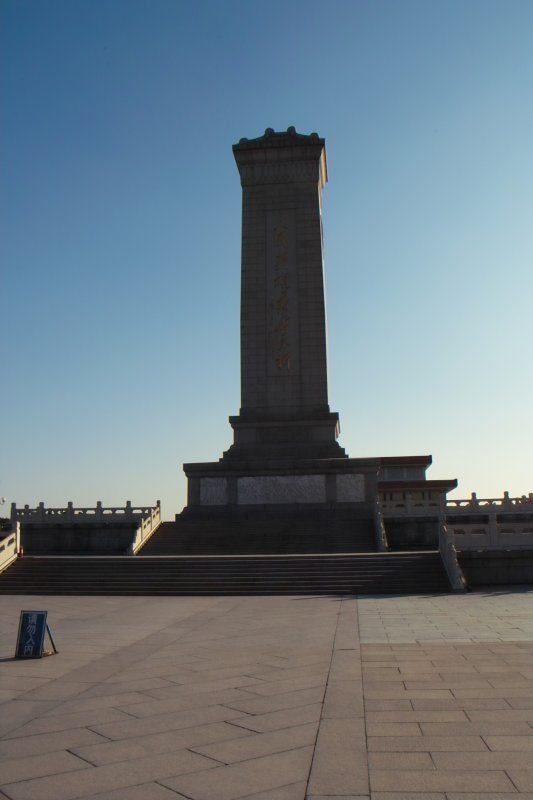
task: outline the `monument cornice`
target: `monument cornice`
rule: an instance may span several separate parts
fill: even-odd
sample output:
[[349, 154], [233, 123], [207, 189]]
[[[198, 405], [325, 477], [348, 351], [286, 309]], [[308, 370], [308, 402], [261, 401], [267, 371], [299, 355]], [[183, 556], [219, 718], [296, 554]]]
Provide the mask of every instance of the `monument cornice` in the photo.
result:
[[381, 457], [381, 467], [390, 466], [402, 466], [419, 465], [429, 467], [432, 463], [432, 456], [428, 454], [429, 455], [399, 456], [393, 456]]
[[291, 459], [272, 459], [251, 459], [237, 463], [222, 461], [201, 463], [197, 462], [183, 464], [183, 469], [187, 476], [198, 474], [202, 476], [215, 476], [223, 474], [242, 475], [248, 472], [255, 475], [306, 474], [352, 474], [356, 472], [360, 474], [376, 474], [380, 458], [310, 459], [295, 458]]
[[400, 491], [417, 490], [427, 491], [436, 490], [444, 490], [449, 491], [456, 488], [458, 484], [457, 479], [431, 480], [415, 480], [406, 479], [402, 480], [388, 481], [378, 480], [378, 484], [380, 491], [389, 491], [402, 490]]
[[327, 170], [325, 141], [315, 133], [309, 135], [299, 134], [292, 127], [285, 132], [275, 132], [271, 129], [267, 129], [264, 135], [255, 139], [241, 139], [238, 144], [233, 145], [233, 152], [240, 173], [242, 185], [306, 182], [319, 182], [322, 189], [327, 181]]
[[237, 144], [233, 145], [233, 152], [260, 148], [291, 147], [300, 146], [308, 144], [319, 145], [322, 149], [325, 145], [325, 139], [319, 137], [317, 133], [305, 134], [297, 133], [294, 126], [290, 126], [286, 131], [278, 132], [271, 128], [267, 128], [262, 136], [251, 139], [245, 137], [241, 138]]

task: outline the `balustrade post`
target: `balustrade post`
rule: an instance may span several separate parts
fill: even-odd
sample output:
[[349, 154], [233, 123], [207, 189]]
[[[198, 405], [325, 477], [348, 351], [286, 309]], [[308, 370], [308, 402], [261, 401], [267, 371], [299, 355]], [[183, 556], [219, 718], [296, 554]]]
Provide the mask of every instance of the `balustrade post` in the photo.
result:
[[509, 509], [514, 507], [514, 504], [509, 495], [509, 491], [505, 491], [503, 497], [501, 505], [503, 509]]
[[96, 509], [95, 516], [97, 520], [102, 521], [103, 517], [103, 514], [102, 501], [98, 500], [96, 504]]
[[479, 503], [476, 492], [472, 492], [470, 500], [468, 504], [468, 507], [474, 509], [478, 509], [479, 507]]
[[73, 501], [69, 501], [67, 504], [67, 512], [66, 517], [69, 522], [73, 522], [75, 518]]
[[132, 516], [133, 512], [132, 508], [132, 504], [130, 500], [127, 500], [126, 503], [125, 510], [125, 514], [129, 516]]
[[498, 507], [496, 506], [491, 506], [489, 509], [489, 547], [497, 547], [499, 540], [499, 527], [497, 519]]
[[17, 518], [17, 514], [16, 503], [12, 501], [11, 506], [11, 513], [10, 518], [12, 522], [15, 522]]
[[45, 518], [45, 505], [43, 501], [42, 500], [39, 504], [38, 509], [38, 518], [39, 522], [44, 522]]

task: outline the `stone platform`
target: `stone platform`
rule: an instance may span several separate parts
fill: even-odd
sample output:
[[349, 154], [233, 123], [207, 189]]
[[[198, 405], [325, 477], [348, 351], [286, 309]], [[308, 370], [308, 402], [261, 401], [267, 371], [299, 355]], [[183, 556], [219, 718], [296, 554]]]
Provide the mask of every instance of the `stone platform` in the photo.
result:
[[[398, 597], [318, 598], [312, 596], [235, 598], [3, 597], [0, 609], [0, 796], [16, 800], [184, 800], [326, 800], [504, 800], [533, 799], [533, 623], [531, 591], [500, 591], [492, 593]], [[46, 608], [61, 653], [54, 657], [21, 662], [12, 659], [20, 608]]]
[[239, 460], [204, 463], [185, 464], [184, 469], [188, 479], [188, 505], [184, 512], [185, 516], [211, 516], [213, 510], [226, 511], [228, 516], [237, 517], [244, 511], [276, 512], [280, 514], [313, 508], [319, 511], [325, 509], [342, 510], [350, 507], [372, 519], [374, 515], [377, 492], [377, 476], [380, 462], [379, 458], [369, 459], [292, 459], [244, 462]]

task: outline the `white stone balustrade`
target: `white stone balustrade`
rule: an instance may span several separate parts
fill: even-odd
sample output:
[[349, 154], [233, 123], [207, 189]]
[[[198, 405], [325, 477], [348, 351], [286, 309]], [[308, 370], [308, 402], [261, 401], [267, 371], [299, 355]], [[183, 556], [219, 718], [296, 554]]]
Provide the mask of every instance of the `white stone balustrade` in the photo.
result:
[[0, 532], [0, 573], [5, 569], [17, 558], [20, 547], [20, 524], [18, 521], [11, 524], [11, 529], [9, 530]]
[[519, 497], [511, 497], [507, 491], [499, 498], [478, 498], [475, 492], [467, 499], [446, 500], [445, 493], [433, 490], [395, 488], [397, 489], [379, 492], [381, 512], [387, 528], [387, 520], [400, 518], [406, 520], [434, 517], [440, 524], [445, 523], [458, 551], [473, 550], [524, 549], [533, 550], [533, 493]]
[[439, 523], [439, 550], [443, 564], [447, 574], [452, 590], [458, 592], [466, 590], [466, 581], [459, 564], [453, 534], [445, 522], [442, 518]]
[[460, 499], [446, 500], [443, 492], [438, 490], [406, 489], [396, 489], [379, 492], [381, 510], [384, 516], [430, 516], [442, 512], [447, 518], [455, 514], [474, 513], [486, 514], [491, 512], [504, 513], [516, 513], [533, 514], [533, 493], [519, 497], [510, 497], [508, 492], [504, 492], [503, 498], [478, 498], [474, 492], [469, 499]]
[[453, 536], [456, 548], [460, 551], [471, 550], [533, 549], [533, 493], [515, 498], [510, 497], [506, 491], [502, 498], [478, 498], [474, 492], [469, 500], [449, 500], [446, 505], [446, 516], [447, 524]]
[[151, 515], [142, 517], [136, 531], [134, 539], [131, 546], [130, 553], [131, 555], [135, 555], [142, 546], [152, 535], [157, 529], [161, 523], [161, 512], [160, 501], [158, 501], [157, 506], [151, 509]]
[[533, 513], [533, 493], [519, 497], [511, 498], [508, 492], [504, 492], [503, 498], [478, 498], [476, 493], [472, 493], [471, 497], [467, 499], [447, 500], [446, 507], [446, 511], [447, 515], [451, 513], [461, 513], [465, 511], [474, 512], [478, 510], [483, 513], [490, 511], [506, 511], [516, 513]]
[[96, 507], [74, 507], [73, 502], [68, 502], [67, 508], [47, 508], [42, 501], [36, 508], [30, 508], [27, 504], [22, 508], [17, 508], [14, 502], [11, 506], [11, 521], [45, 524], [69, 523], [82, 524], [101, 522], [111, 522], [119, 524], [136, 518], [147, 519], [159, 515], [160, 520], [160, 501], [158, 500], [156, 506], [133, 506], [129, 499], [124, 507], [104, 507], [101, 501], [96, 502]]
[[391, 516], [404, 516], [408, 517], [425, 516], [432, 516], [439, 515], [444, 509], [445, 496], [443, 492], [434, 489], [430, 490], [394, 489], [396, 490], [379, 491], [380, 504], [382, 513], [384, 517]]
[[384, 523], [383, 514], [380, 500], [378, 495], [374, 510], [374, 523], [376, 546], [377, 552], [385, 552], [388, 550], [388, 546], [386, 530]]

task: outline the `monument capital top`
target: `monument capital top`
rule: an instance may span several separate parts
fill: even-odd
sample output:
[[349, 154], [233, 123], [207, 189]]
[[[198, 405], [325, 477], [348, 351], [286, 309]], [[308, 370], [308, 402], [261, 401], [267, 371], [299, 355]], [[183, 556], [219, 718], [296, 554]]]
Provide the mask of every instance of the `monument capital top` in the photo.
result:
[[318, 182], [322, 188], [327, 181], [327, 169], [325, 140], [316, 133], [306, 134], [297, 133], [292, 125], [286, 131], [278, 132], [268, 127], [262, 136], [253, 139], [241, 138], [239, 142], [233, 145], [233, 154], [239, 170], [243, 187], [247, 185], [274, 183], [287, 183], [303, 181]]
[[253, 139], [249, 139], [245, 137], [241, 138], [237, 144], [233, 145], [233, 151], [261, 148], [306, 146], [311, 145], [319, 145], [322, 149], [325, 145], [325, 140], [315, 132], [308, 135], [297, 132], [294, 126], [289, 126], [286, 131], [275, 132], [273, 128], [267, 128], [262, 136]]

